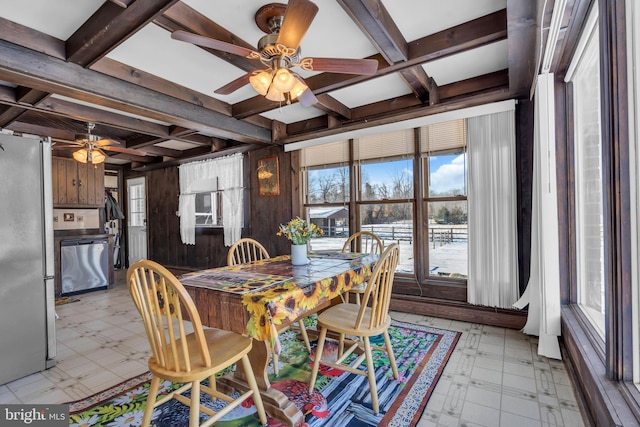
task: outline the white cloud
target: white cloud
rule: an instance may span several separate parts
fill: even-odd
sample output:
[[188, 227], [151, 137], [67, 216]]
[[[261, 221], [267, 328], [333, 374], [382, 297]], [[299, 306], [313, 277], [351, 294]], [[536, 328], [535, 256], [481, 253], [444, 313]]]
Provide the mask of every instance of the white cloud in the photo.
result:
[[459, 189], [464, 185], [465, 163], [465, 158], [464, 154], [461, 154], [453, 159], [451, 163], [441, 165], [435, 172], [431, 174], [430, 189], [435, 192], [439, 193], [448, 191], [452, 189]]

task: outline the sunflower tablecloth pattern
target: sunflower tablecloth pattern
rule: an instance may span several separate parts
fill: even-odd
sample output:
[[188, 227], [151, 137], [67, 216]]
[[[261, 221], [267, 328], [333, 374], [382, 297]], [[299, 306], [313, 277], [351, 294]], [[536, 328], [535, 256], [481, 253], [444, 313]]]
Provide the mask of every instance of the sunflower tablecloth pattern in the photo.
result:
[[277, 327], [284, 322], [289, 323], [317, 306], [334, 298], [367, 280], [378, 255], [330, 253], [309, 255], [310, 263], [304, 266], [293, 266], [288, 255], [281, 256], [248, 264], [204, 270], [187, 274], [180, 277], [180, 281], [186, 285], [201, 287], [223, 292], [230, 292], [241, 295], [241, 300], [249, 315], [245, 333], [257, 340], [269, 341], [274, 348], [279, 348]]

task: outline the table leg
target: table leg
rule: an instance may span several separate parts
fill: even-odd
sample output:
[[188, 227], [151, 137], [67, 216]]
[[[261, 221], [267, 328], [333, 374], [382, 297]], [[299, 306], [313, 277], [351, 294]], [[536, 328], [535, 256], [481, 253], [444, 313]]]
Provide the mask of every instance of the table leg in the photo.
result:
[[[268, 365], [270, 361], [270, 349], [267, 342], [254, 340], [252, 348], [248, 356], [259, 388], [261, 392], [263, 403], [268, 416], [277, 420], [288, 426], [296, 426], [300, 424], [304, 421], [304, 417], [301, 411], [281, 392], [272, 388], [268, 378], [267, 371]], [[248, 387], [245, 374], [243, 369], [236, 369], [234, 375], [225, 377], [221, 382], [235, 389], [247, 389]]]

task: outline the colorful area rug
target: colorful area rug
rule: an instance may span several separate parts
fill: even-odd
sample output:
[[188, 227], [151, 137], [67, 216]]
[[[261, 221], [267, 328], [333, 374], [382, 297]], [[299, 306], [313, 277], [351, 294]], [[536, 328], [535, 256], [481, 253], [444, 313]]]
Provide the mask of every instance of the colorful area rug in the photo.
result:
[[[375, 352], [375, 363], [380, 409], [378, 417], [373, 415], [367, 377], [333, 369], [327, 369], [319, 374], [314, 393], [310, 395], [306, 392], [314, 350], [310, 357], [303, 343], [290, 331], [282, 334], [283, 352], [280, 357], [280, 372], [278, 377], [270, 376], [271, 385], [280, 390], [290, 398], [305, 415], [304, 427], [325, 426], [348, 427], [379, 426], [393, 426], [412, 427], [416, 425], [437, 382], [459, 338], [461, 333], [394, 321], [389, 331], [394, 349], [400, 376], [398, 380], [394, 380], [384, 352]], [[139, 426], [141, 422], [151, 375], [146, 373], [86, 399], [70, 404], [70, 426]], [[152, 425], [160, 427], [188, 426], [189, 408], [173, 399], [154, 410]], [[226, 427], [244, 427], [260, 425], [253, 405], [247, 408], [240, 406], [214, 425]], [[203, 404], [218, 410], [222, 403], [203, 395]], [[161, 393], [165, 394], [181, 385], [165, 381], [161, 386]], [[328, 352], [337, 352], [337, 343], [331, 345], [328, 341], [324, 348]], [[382, 336], [373, 339], [377, 345], [385, 345]], [[281, 426], [279, 422], [270, 418], [268, 426]], [[366, 369], [363, 362], [361, 369]]]
[[60, 298], [56, 298], [55, 301], [55, 305], [62, 305], [79, 301], [81, 300], [77, 298], [67, 297], [62, 297]]

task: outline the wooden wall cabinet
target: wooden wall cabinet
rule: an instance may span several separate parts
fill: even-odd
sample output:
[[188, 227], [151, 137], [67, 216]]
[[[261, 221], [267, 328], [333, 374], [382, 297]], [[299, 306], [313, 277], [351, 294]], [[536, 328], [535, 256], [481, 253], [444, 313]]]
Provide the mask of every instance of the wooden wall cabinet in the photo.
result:
[[54, 207], [104, 207], [104, 163], [96, 165], [87, 163], [80, 163], [73, 159], [53, 157], [52, 162], [53, 203]]

